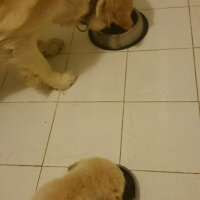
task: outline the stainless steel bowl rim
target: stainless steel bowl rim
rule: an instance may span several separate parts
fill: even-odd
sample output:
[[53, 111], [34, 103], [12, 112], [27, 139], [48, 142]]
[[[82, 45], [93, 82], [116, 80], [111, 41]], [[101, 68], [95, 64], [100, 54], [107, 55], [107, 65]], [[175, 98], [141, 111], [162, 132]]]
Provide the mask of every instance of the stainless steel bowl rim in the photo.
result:
[[[135, 24], [128, 30], [122, 33], [118, 34], [109, 34], [102, 31], [98, 31], [101, 33], [105, 35], [111, 36], [114, 37], [118, 37], [122, 35], [129, 34], [129, 32], [135, 31], [133, 30], [137, 28], [136, 25], [138, 23]], [[138, 10], [134, 9], [134, 11], [138, 14], [136, 15], [140, 15], [140, 12]]]

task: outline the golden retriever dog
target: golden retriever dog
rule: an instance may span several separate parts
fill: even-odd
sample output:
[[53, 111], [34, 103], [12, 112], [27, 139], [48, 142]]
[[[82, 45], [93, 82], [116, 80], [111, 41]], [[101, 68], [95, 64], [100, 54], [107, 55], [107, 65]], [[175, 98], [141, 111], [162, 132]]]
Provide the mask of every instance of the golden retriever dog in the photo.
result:
[[72, 74], [68, 72], [60, 73], [52, 70], [49, 64], [43, 55], [51, 55], [59, 52], [63, 45], [63, 42], [58, 39], [53, 39], [45, 42], [39, 40], [41, 31], [52, 23], [57, 23], [61, 25], [67, 25], [76, 24], [82, 20], [87, 24], [89, 28], [97, 30], [108, 26], [113, 22], [127, 29], [132, 26], [131, 14], [132, 10], [132, 0], [0, 0], [0, 68], [10, 65], [15, 68], [28, 84], [28, 85], [39, 89], [42, 86], [46, 86], [53, 89], [64, 90], [70, 87], [76, 79], [76, 75]]
[[34, 196], [32, 200], [122, 200], [125, 184], [125, 180], [122, 172], [116, 165], [109, 161], [101, 158], [89, 158], [81, 161], [69, 167], [69, 173], [63, 177], [52, 181], [48, 183], [39, 189]]

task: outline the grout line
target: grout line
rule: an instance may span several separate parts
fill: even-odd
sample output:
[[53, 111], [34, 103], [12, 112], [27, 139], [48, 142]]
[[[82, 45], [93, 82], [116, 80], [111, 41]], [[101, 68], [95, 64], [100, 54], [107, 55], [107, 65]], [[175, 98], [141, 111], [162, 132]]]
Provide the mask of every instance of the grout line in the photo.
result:
[[121, 103], [124, 101], [100, 101], [96, 100], [98, 101], [61, 101], [58, 103]]
[[96, 100], [98, 101], [29, 101], [25, 102], [27, 101], [21, 102], [0, 102], [0, 104], [17, 104], [24, 103], [29, 104], [36, 103], [34, 104], [41, 103], [57, 103], [57, 102], [61, 104], [65, 104], [69, 103], [67, 104], [78, 103], [76, 104], [81, 103], [124, 103], [122, 102], [129, 103], [198, 103], [198, 100], [188, 101], [190, 100], [186, 101], [182, 100], [176, 101], [141, 101], [133, 100], [121, 101], [123, 100], [115, 101], [100, 101]]
[[126, 101], [126, 103], [198, 103], [198, 100], [194, 100], [196, 101]]
[[153, 7], [147, 8], [138, 8], [138, 10], [142, 11], [145, 10], [143, 11], [148, 10], [157, 10], [170, 9], [182, 8], [186, 8], [189, 6], [183, 6], [185, 5], [181, 6], [177, 6], [165, 7], [151, 8]]
[[0, 163], [0, 166], [7, 166], [16, 167], [14, 166], [19, 167], [41, 167], [41, 165], [35, 164], [36, 165], [32, 164], [6, 164], [2, 163], [1, 165]]
[[57, 103], [57, 101], [21, 101], [17, 102], [16, 100], [16, 102], [14, 101], [12, 102], [0, 102], [0, 104], [12, 104], [25, 103], [29, 104], [32, 103]]
[[35, 188], [35, 192], [36, 192], [38, 188], [39, 182], [41, 175], [43, 167], [41, 165], [40, 170], [38, 176], [38, 177]]
[[71, 40], [69, 46], [68, 54], [69, 53], [70, 55], [72, 44], [74, 39], [74, 35], [76, 27], [75, 25], [74, 27]]
[[38, 177], [37, 184], [36, 183], [36, 188], [35, 188], [37, 191], [38, 186], [42, 171], [46, 155], [48, 147], [48, 146], [52, 132], [53, 125], [54, 123], [57, 110], [58, 106], [58, 100], [60, 96], [60, 93], [59, 93], [55, 109], [53, 117], [51, 126], [49, 134], [46, 145], [43, 158], [42, 163]]
[[100, 51], [85, 51], [87, 52], [82, 51], [78, 52], [80, 51], [75, 52], [71, 52], [68, 54], [98, 54], [113, 53], [124, 53], [122, 52], [126, 53], [127, 51], [127, 49], [123, 50], [112, 50], [108, 51], [104, 50]]
[[142, 52], [140, 51], [144, 52], [142, 51], [148, 51], [146, 52], [151, 51], [162, 51], [177, 50], [188, 50], [193, 48], [191, 47], [186, 47], [180, 48], [182, 47], [178, 48], [179, 47], [175, 48], [164, 48], [158, 49], [160, 48], [156, 49], [137, 49], [139, 50], [135, 49], [131, 50], [131, 48], [128, 49], [128, 52]]
[[16, 167], [42, 167], [57, 168], [67, 168], [70, 166], [66, 166], [52, 165], [46, 165], [32, 164], [5, 164], [3, 163], [1, 164], [0, 165], [1, 166]]
[[49, 166], [51, 165], [45, 165], [42, 167], [51, 168], [68, 168], [70, 166], [63, 166], [53, 165]]
[[123, 139], [123, 135], [124, 121], [125, 105], [125, 100], [126, 90], [127, 76], [128, 60], [128, 51], [127, 49], [126, 60], [125, 75], [124, 83], [124, 87], [123, 102], [123, 106], [122, 117], [121, 132], [120, 146], [119, 159], [119, 165], [121, 162], [122, 146]]
[[124, 100], [122, 101], [74, 101], [58, 102], [61, 103], [124, 103], [122, 102], [127, 103], [198, 103], [198, 100], [188, 101], [181, 100], [179, 101], [142, 101], [126, 100], [128, 101]]
[[[131, 48], [128, 48], [128, 52], [139, 52], [143, 51], [141, 52], [146, 51], [160, 51], [164, 50], [162, 51], [173, 50], [187, 50], [191, 49], [192, 51], [192, 47], [174, 47], [170, 48], [164, 48], [158, 49], [160, 48], [156, 49], [132, 49], [131, 51]], [[59, 55], [63, 55], [68, 54], [70, 55], [73, 54], [71, 55], [76, 54], [97, 54], [112, 53], [126, 53], [126, 51], [107, 51], [105, 52], [79, 52], [63, 53], [59, 54]], [[198, 48], [196, 49], [200, 48], [200, 46], [194, 46], [194, 48]]]
[[200, 5], [189, 5], [189, 7], [200, 7]]
[[200, 97], [198, 85], [197, 70], [196, 62], [195, 51], [194, 44], [193, 31], [192, 22], [191, 11], [191, 7], [189, 5], [190, 5], [189, 0], [188, 1], [188, 6], [189, 6], [188, 9], [189, 13], [190, 25], [191, 33], [192, 45], [193, 53], [194, 69], [195, 77], [196, 91], [198, 103], [199, 113], [199, 121], [200, 119], [200, 101], [199, 103]]
[[[133, 52], [148, 51], [152, 51], [167, 50], [181, 50], [188, 49], [192, 49], [192, 47], [172, 47], [174, 48], [169, 48], [153, 49], [136, 49], [130, 50], [131, 48], [126, 49], [129, 51], [127, 52]], [[73, 54], [71, 55], [76, 54], [103, 54], [107, 53], [107, 54], [111, 53], [109, 54], [114, 53], [125, 53], [128, 51], [122, 51], [119, 50], [115, 51], [110, 51], [94, 52], [77, 52], [61, 53], [62, 54], [68, 54], [70, 55]], [[196, 48], [200, 48], [200, 47], [196, 47]]]
[[[69, 54], [66, 55], [68, 55], [65, 63], [64, 72], [68, 71], [67, 70], [67, 65], [69, 58]], [[59, 93], [61, 92], [60, 90]]]
[[8, 72], [7, 70], [4, 76], [3, 80], [1, 84], [0, 89], [2, 89], [5, 83], [8, 73]]
[[134, 172], [134, 171], [137, 172], [149, 172], [158, 173], [162, 173], [177, 174], [187, 174], [200, 175], [200, 172], [188, 172], [174, 171], [166, 171], [152, 170], [145, 170], [133, 169], [129, 169]]
[[[65, 64], [64, 72], [65, 71], [66, 73], [67, 70], [68, 62], [70, 55], [69, 57], [69, 53]], [[60, 90], [59, 93], [61, 92]], [[59, 99], [58, 100], [59, 102]]]
[[[157, 170], [153, 170], [137, 169], [132, 169], [130, 168], [128, 169], [134, 172], [145, 172], [149, 173], [147, 172], [159, 173], [163, 173], [178, 174], [189, 174], [200, 175], [200, 172], [191, 172], [177, 171], [173, 171]], [[48, 168], [68, 168], [68, 166], [63, 166], [53, 165], [49, 166], [51, 165], [42, 165], [44, 166], [38, 165], [30, 165], [26, 164], [28, 165], [24, 164], [25, 165], [21, 164], [0, 164], [0, 166], [16, 167], [39, 167], [43, 168], [41, 167], [45, 168], [43, 167]]]

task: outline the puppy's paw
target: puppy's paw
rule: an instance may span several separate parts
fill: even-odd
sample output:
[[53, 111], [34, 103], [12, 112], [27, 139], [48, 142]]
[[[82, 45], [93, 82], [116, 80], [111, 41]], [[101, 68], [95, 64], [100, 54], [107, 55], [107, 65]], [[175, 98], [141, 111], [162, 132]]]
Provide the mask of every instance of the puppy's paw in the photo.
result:
[[52, 39], [46, 42], [44, 41], [38, 41], [38, 45], [39, 49], [41, 52], [45, 57], [50, 56], [56, 55], [56, 54], [60, 53], [64, 46], [64, 42], [62, 40], [58, 39], [54, 39], [56, 38]]

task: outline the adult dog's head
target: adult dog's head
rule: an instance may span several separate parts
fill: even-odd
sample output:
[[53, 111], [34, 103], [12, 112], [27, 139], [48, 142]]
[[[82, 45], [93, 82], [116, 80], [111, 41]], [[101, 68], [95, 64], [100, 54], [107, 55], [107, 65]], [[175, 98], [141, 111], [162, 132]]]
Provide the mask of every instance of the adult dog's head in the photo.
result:
[[108, 26], [112, 23], [114, 23], [126, 29], [130, 29], [133, 24], [133, 22], [131, 18], [131, 14], [133, 9], [133, 0], [91, 0], [91, 2], [93, 1], [97, 1], [95, 11], [91, 17], [90, 16], [89, 22], [88, 24], [91, 29], [95, 30], [99, 30], [104, 28]]

